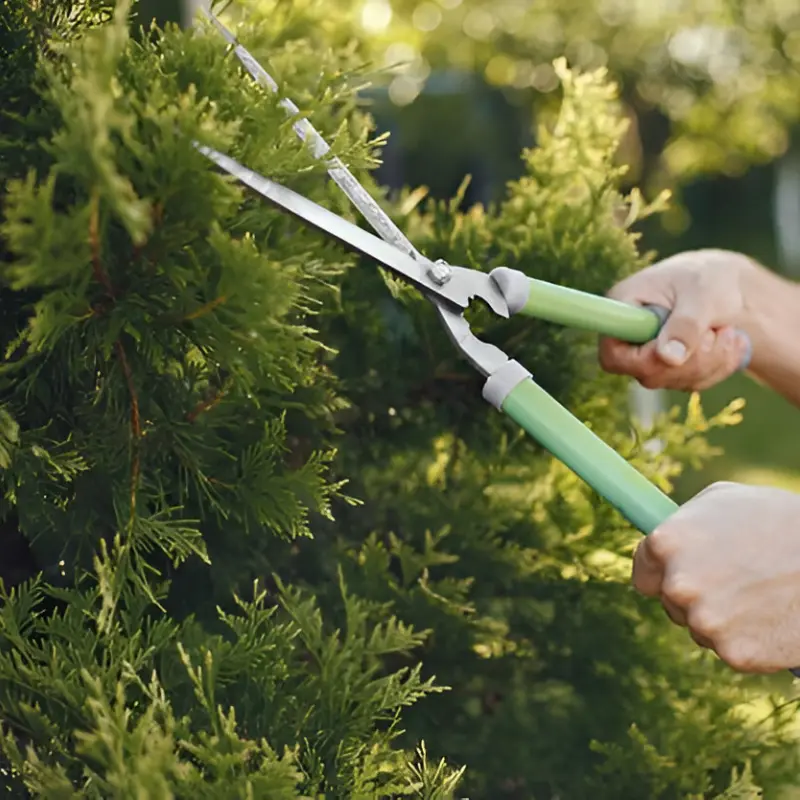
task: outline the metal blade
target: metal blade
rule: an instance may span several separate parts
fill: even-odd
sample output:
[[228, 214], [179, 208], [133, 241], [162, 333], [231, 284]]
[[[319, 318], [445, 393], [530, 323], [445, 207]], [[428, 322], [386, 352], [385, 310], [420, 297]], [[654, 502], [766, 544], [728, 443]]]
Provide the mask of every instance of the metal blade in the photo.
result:
[[439, 285], [426, 273], [430, 262], [422, 257], [418, 260], [301, 195], [254, 172], [233, 159], [207, 146], [195, 144], [199, 150], [226, 172], [257, 192], [266, 199], [357, 252], [370, 257], [415, 286], [433, 299], [446, 302], [463, 310], [467, 308], [472, 298], [480, 297], [500, 316], [508, 317], [507, 304], [499, 289], [486, 273], [453, 266], [451, 279], [444, 285]]
[[[278, 103], [295, 119], [292, 127], [301, 141], [311, 143], [314, 156], [326, 162], [328, 174], [366, 219], [375, 231], [385, 240], [399, 249], [416, 258], [420, 255], [403, 233], [347, 168], [338, 157], [329, 157], [330, 146], [306, 118], [300, 117], [299, 108], [289, 99], [283, 96]], [[239, 43], [234, 35], [210, 9], [202, 9], [202, 12], [233, 49], [234, 53], [253, 79], [273, 94], [278, 92], [278, 86], [276, 82], [250, 52]]]

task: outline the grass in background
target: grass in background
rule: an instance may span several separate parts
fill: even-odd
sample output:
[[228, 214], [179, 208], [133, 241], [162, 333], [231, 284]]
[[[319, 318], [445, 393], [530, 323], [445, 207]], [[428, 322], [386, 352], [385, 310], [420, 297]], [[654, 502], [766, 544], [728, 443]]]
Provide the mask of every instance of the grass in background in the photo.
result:
[[[709, 416], [738, 396], [746, 400], [742, 422], [737, 426], [709, 432], [709, 441], [723, 449], [723, 454], [714, 459], [701, 470], [689, 472], [681, 478], [676, 488], [676, 498], [680, 503], [688, 499], [710, 483], [719, 480], [732, 480], [750, 484], [779, 486], [800, 492], [800, 411], [774, 392], [743, 375], [736, 375], [714, 389], [704, 392], [701, 397], [703, 406]], [[686, 406], [687, 394], [670, 393], [668, 404]]]

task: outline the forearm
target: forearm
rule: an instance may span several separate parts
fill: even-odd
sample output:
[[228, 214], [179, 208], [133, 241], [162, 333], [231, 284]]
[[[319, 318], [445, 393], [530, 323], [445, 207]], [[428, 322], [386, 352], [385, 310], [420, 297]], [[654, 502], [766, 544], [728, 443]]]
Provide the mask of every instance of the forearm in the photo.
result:
[[800, 408], [800, 285], [775, 274], [758, 265], [745, 279], [744, 291], [746, 307], [742, 326], [752, 338], [753, 352], [749, 373]]

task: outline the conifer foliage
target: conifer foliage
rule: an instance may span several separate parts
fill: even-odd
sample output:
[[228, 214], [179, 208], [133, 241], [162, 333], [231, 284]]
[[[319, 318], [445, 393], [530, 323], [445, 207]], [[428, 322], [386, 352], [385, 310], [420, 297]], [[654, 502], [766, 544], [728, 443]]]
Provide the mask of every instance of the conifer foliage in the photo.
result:
[[[6, 90], [23, 89], [4, 143], [2, 442], [4, 538], [21, 537], [30, 549], [12, 577], [6, 558], [0, 629], [0, 684], [7, 780], [37, 796], [152, 797], [448, 797], [459, 774], [425, 756], [392, 751], [398, 710], [435, 689], [418, 668], [381, 673], [381, 658], [418, 647], [422, 636], [373, 603], [356, 598], [340, 583], [341, 628], [332, 629], [312, 595], [270, 580], [273, 542], [307, 536], [310, 515], [328, 515], [331, 499], [341, 491], [328, 477], [330, 417], [336, 403], [322, 345], [309, 325], [310, 316], [349, 262], [317, 238], [290, 231], [282, 217], [265, 211], [210, 169], [190, 143], [197, 137], [286, 176], [308, 171], [312, 157], [298, 148], [281, 110], [243, 82], [217, 39], [178, 32], [130, 39], [127, 3], [118, 3], [110, 20], [98, 9], [72, 4], [76, 18], [19, 3], [9, 32], [38, 52], [32, 60], [15, 44], [19, 70]], [[351, 158], [364, 162], [364, 141], [342, 142]], [[311, 193], [326, 192], [316, 170], [304, 180]], [[82, 26], [68, 37], [63, 21]]]
[[[387, 286], [379, 271], [290, 220], [215, 172], [190, 143], [199, 139], [348, 216], [352, 213], [319, 164], [297, 141], [278, 99], [247, 80], [213, 31], [169, 29], [132, 37], [129, 2], [32, 4], [14, 0], [3, 8], [2, 139], [0, 454], [1, 492], [0, 714], [5, 787], [20, 797], [273, 798], [642, 798], [714, 797], [741, 775], [726, 797], [756, 797], [755, 782], [774, 787], [794, 768], [781, 723], [753, 726], [734, 714], [744, 695], [731, 675], [686, 654], [651, 608], [630, 597], [623, 575], [634, 534], [585, 487], [482, 403], [477, 376], [459, 361], [427, 305], [410, 291]], [[651, 208], [618, 194], [614, 156], [623, 128], [603, 74], [574, 75], [562, 63], [563, 105], [502, 207], [458, 212], [458, 202], [417, 208], [418, 194], [406, 194], [392, 211], [425, 253], [485, 270], [500, 263], [596, 292], [643, 262], [629, 227]], [[278, 80], [365, 184], [379, 152], [352, 89], [361, 67], [349, 32], [329, 19], [330, 4], [311, 1], [248, 8], [247, 45], [267, 53]], [[701, 434], [711, 425], [733, 422], [735, 407], [708, 421], [695, 403], [686, 422], [664, 419], [658, 431], [668, 450], [654, 461], [624, 427], [622, 382], [596, 374], [589, 338], [535, 323], [500, 322], [478, 312], [473, 326], [533, 368], [542, 383], [665, 487], [684, 461], [708, 455]]]

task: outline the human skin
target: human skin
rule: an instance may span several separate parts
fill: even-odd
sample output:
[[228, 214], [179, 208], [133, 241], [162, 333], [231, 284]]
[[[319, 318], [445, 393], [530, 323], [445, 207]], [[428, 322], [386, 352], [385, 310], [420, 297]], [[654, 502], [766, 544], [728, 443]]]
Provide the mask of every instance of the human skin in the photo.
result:
[[[800, 666], [800, 495], [780, 489], [725, 482], [711, 485], [686, 503], [640, 543], [633, 560], [633, 584], [642, 594], [659, 599], [673, 623], [686, 627], [697, 644], [712, 650], [731, 667], [742, 672], [767, 673]], [[721, 250], [698, 250], [674, 255], [620, 282], [608, 296], [634, 304], [658, 304], [672, 310], [656, 341], [638, 347], [607, 338], [600, 341], [599, 360], [605, 371], [632, 376], [646, 387], [701, 391], [719, 383], [739, 369], [748, 344], [738, 331], [747, 332], [753, 347], [748, 373], [800, 407], [800, 288], [739, 253]]]

